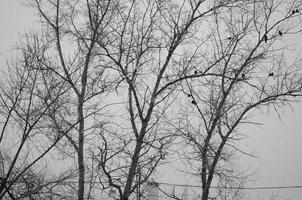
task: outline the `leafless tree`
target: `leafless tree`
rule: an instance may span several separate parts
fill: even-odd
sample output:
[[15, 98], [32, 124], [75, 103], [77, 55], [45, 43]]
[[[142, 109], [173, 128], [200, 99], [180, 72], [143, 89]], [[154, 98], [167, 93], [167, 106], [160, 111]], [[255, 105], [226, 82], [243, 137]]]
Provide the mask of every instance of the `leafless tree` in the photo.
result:
[[44, 70], [50, 73], [57, 82], [63, 83], [69, 90], [56, 101], [56, 106], [52, 107], [46, 120], [48, 124], [48, 131], [53, 130], [57, 132], [68, 129], [63, 138], [56, 146], [61, 152], [70, 157], [72, 162], [74, 154], [76, 155], [78, 175], [78, 188], [76, 193], [79, 200], [85, 198], [85, 177], [89, 175], [88, 168], [85, 164], [89, 163], [88, 158], [89, 149], [95, 148], [93, 142], [97, 141], [93, 133], [100, 130], [100, 126], [102, 110], [106, 107], [102, 102], [100, 95], [107, 91], [111, 83], [115, 81], [115, 76], [107, 74], [104, 64], [103, 58], [99, 56], [100, 52], [97, 46], [97, 42], [103, 39], [107, 34], [103, 32], [108, 24], [113, 23], [111, 19], [113, 15], [111, 1], [61, 1], [57, 0], [49, 1], [42, 1], [34, 0], [30, 5], [36, 9], [41, 18], [42, 34], [39, 39], [47, 50], [42, 59], [38, 61]]
[[[292, 60], [288, 59], [289, 54], [287, 46], [284, 46], [279, 42], [290, 38], [294, 33], [298, 33], [302, 30], [300, 25], [301, 19], [299, 12], [302, 4], [297, 1], [286, 2], [282, 1], [247, 1], [236, 7], [227, 7], [215, 12], [209, 20], [209, 34], [210, 41], [205, 43], [203, 50], [198, 51], [199, 45], [195, 48], [197, 52], [202, 52], [204, 59], [202, 63], [194, 63], [194, 56], [188, 59], [187, 65], [195, 65], [200, 78], [186, 80], [182, 90], [186, 99], [182, 102], [191, 106], [185, 106], [186, 112], [180, 117], [180, 121], [176, 128], [186, 140], [186, 145], [191, 147], [187, 159], [193, 170], [192, 172], [200, 178], [202, 185], [202, 200], [215, 199], [222, 195], [222, 199], [229, 198], [233, 200], [234, 196], [229, 197], [222, 193], [224, 187], [228, 189], [242, 187], [242, 182], [240, 178], [244, 178], [240, 171], [236, 169], [232, 158], [236, 152], [246, 153], [237, 148], [238, 140], [243, 137], [244, 130], [239, 128], [248, 123], [253, 124], [253, 116], [261, 112], [267, 113], [272, 109], [276, 111], [282, 106], [290, 105], [292, 101], [300, 99], [302, 89], [301, 58]], [[210, 192], [213, 185], [218, 187], [217, 193]], [[234, 190], [234, 194], [238, 194], [238, 190]]]
[[45, 124], [44, 122], [47, 114], [60, 96], [64, 94], [68, 90], [63, 82], [59, 83], [54, 81], [46, 86], [46, 76], [50, 76], [46, 72], [40, 69], [41, 65], [36, 59], [43, 54], [43, 50], [36, 51], [39, 47], [38, 41], [34, 38], [26, 37], [27, 39], [32, 41], [36, 48], [34, 49], [21, 43], [18, 52], [19, 56], [13, 59], [14, 61], [8, 64], [10, 70], [1, 74], [2, 78], [0, 92], [0, 105], [1, 127], [0, 142], [1, 146], [0, 151], [0, 176], [1, 180], [0, 189], [0, 199], [7, 197], [11, 199], [25, 198], [33, 195], [37, 195], [40, 191], [42, 182], [46, 183], [43, 178], [34, 172], [41, 170], [41, 167], [47, 165], [43, 161], [54, 148], [67, 130], [62, 130], [63, 132], [57, 134], [51, 141], [47, 142], [43, 133]]
[[[105, 51], [101, 54], [108, 59], [108, 65], [120, 73], [123, 78], [121, 83], [117, 86], [118, 96], [127, 96], [127, 113], [129, 117], [125, 123], [124, 114], [120, 114], [124, 118], [115, 120], [123, 122], [118, 124], [115, 129], [111, 128], [103, 133], [103, 144], [100, 148], [99, 157], [101, 174], [106, 176], [110, 187], [115, 188], [120, 199], [125, 200], [133, 193], [138, 185], [143, 183], [148, 179], [167, 153], [167, 148], [176, 135], [172, 133], [168, 122], [173, 118], [167, 114], [172, 112], [173, 104], [178, 96], [183, 81], [198, 78], [202, 75], [196, 71], [196, 67], [185, 63], [194, 56], [195, 62], [201, 61], [201, 56], [189, 50], [194, 42], [199, 38], [199, 45], [210, 39], [206, 37], [202, 39], [200, 29], [203, 20], [207, 21], [216, 12], [225, 7], [238, 6], [241, 1], [225, 1], [218, 4], [209, 4], [203, 1], [126, 1], [121, 4], [116, 4], [117, 14], [115, 20], [117, 24], [108, 27], [111, 34], [105, 43], [100, 41], [98, 45]], [[142, 176], [142, 180], [134, 183], [134, 178], [139, 172]], [[214, 66], [224, 59], [225, 54], [213, 63]], [[207, 73], [207, 77], [214, 74]], [[123, 92], [120, 88], [125, 88]]]
[[[184, 79], [190, 78], [191, 68], [174, 68], [174, 62], [178, 62], [183, 57], [178, 55], [189, 46], [186, 42], [195, 34], [198, 22], [212, 14], [213, 10], [228, 5], [234, 5], [237, 1], [227, 1], [218, 5], [213, 5], [208, 9], [203, 10], [204, 1], [193, 2], [189, 1], [178, 2], [162, 1], [88, 1], [84, 2], [62, 1], [41, 1], [35, 0], [32, 5], [38, 10], [42, 20], [46, 42], [53, 52], [48, 54], [45, 61], [41, 60], [42, 67], [56, 75], [58, 79], [67, 83], [71, 88], [68, 94], [70, 100], [62, 107], [63, 111], [56, 109], [52, 117], [52, 121], [56, 129], [60, 129], [60, 123], [68, 126], [71, 121], [79, 121], [79, 126], [65, 136], [76, 151], [79, 172], [78, 199], [84, 199], [85, 172], [84, 139], [90, 128], [85, 128], [85, 123], [90, 123], [93, 130], [96, 126], [95, 121], [86, 119], [91, 116], [101, 115], [99, 110], [87, 113], [93, 106], [97, 107], [95, 102], [100, 99], [99, 94], [103, 93], [107, 82], [117, 82], [116, 89], [117, 93], [116, 98], [121, 99], [120, 104], [128, 107], [122, 111], [121, 117], [113, 118], [97, 127], [103, 129], [100, 135], [102, 143], [105, 149], [100, 148], [100, 167], [108, 182], [110, 187], [117, 189], [121, 199], [128, 199], [138, 185], [132, 183], [137, 172], [144, 174], [143, 183], [150, 176], [159, 162], [164, 157], [163, 146], [169, 143], [171, 139], [167, 133], [169, 129], [163, 125], [168, 118], [165, 113], [169, 106], [175, 99], [175, 95], [171, 95]], [[118, 169], [107, 169], [113, 166], [110, 161], [117, 163]], [[116, 134], [112, 134], [115, 127], [122, 131]], [[118, 174], [118, 178], [112, 179], [114, 173]], [[104, 76], [105, 71], [109, 71], [109, 76]], [[106, 126], [111, 128], [106, 131]], [[124, 119], [128, 115], [130, 119]], [[114, 125], [113, 120], [118, 121]], [[119, 158], [125, 157], [124, 161]], [[116, 144], [117, 138], [120, 142]]]
[[[44, 93], [53, 98], [37, 105], [47, 107], [39, 126], [42, 136], [47, 136], [49, 141], [72, 162], [76, 156], [77, 184], [70, 184], [71, 190], [76, 190], [77, 200], [93, 199], [93, 190], [101, 185], [100, 193], [108, 190], [108, 195], [124, 200], [128, 200], [138, 187], [151, 178], [158, 166], [169, 158], [173, 144], [182, 138], [186, 139], [201, 162], [200, 174], [202, 185], [202, 199], [208, 199], [215, 174], [225, 180], [230, 176], [223, 165], [233, 155], [224, 148], [232, 145], [240, 125], [246, 121], [253, 110], [268, 106], [277, 106], [290, 101], [291, 97], [300, 96], [301, 86], [299, 71], [294, 63], [289, 67], [276, 45], [279, 40], [298, 30], [296, 25], [300, 17], [298, 4], [278, 1], [224, 0], [214, 2], [202, 0], [123, 0], [88, 0], [84, 1], [32, 0], [31, 5], [37, 10], [40, 17], [42, 33], [31, 36], [32, 40], [25, 41], [29, 59], [35, 61], [28, 65], [29, 70], [40, 74], [44, 90], [36, 93], [39, 98]], [[282, 11], [284, 15], [276, 17], [272, 14]], [[183, 108], [192, 111], [182, 115]], [[30, 89], [26, 95], [33, 93]]]

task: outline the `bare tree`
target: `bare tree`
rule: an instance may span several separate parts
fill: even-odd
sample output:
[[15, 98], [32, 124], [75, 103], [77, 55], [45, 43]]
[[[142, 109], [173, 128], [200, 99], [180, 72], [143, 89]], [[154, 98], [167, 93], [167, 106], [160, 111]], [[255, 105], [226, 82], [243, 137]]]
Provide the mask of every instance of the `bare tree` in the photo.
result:
[[[196, 68], [200, 78], [187, 80], [183, 85], [183, 92], [187, 99], [183, 101], [192, 105], [186, 107], [187, 111], [180, 117], [181, 123], [176, 128], [186, 140], [186, 145], [191, 146], [187, 158], [193, 170], [192, 172], [200, 178], [202, 185], [202, 200], [217, 198], [222, 195], [222, 199], [235, 197], [229, 197], [222, 193], [223, 188], [242, 188], [242, 179], [245, 175], [236, 169], [232, 158], [236, 152], [246, 153], [237, 148], [237, 142], [245, 131], [239, 128], [244, 124], [249, 123], [253, 124], [252, 117], [260, 111], [266, 113], [272, 109], [276, 111], [282, 106], [289, 105], [294, 100], [300, 99], [302, 89], [301, 62], [300, 58], [288, 62], [287, 48], [278, 42], [284, 40], [301, 31], [299, 10], [302, 4], [295, 0], [290, 3], [282, 1], [252, 1], [250, 2], [243, 2], [241, 6], [224, 8], [213, 15], [209, 21], [209, 35], [211, 39], [207, 46], [213, 57], [208, 60], [206, 56], [204, 62]], [[218, 187], [218, 193], [210, 192], [212, 185]], [[193, 56], [189, 61], [187, 65], [195, 65]], [[238, 194], [238, 190], [234, 190], [233, 194]], [[223, 58], [221, 61], [216, 59]]]
[[[66, 111], [63, 115], [58, 108], [52, 118], [55, 128], [60, 129], [59, 123], [67, 125], [73, 120], [79, 121], [79, 126], [65, 136], [76, 151], [79, 171], [78, 199], [83, 199], [85, 178], [84, 153], [85, 135], [89, 135], [85, 128], [87, 116], [99, 114], [99, 110], [84, 116], [84, 111], [88, 111], [97, 100], [92, 98], [103, 92], [105, 88], [98, 88], [94, 92], [95, 86], [99, 83], [106, 86], [106, 79], [102, 79], [105, 69], [110, 72], [109, 78], [119, 81], [116, 88], [119, 93], [115, 97], [126, 101], [127, 109], [123, 111], [122, 116], [128, 115], [130, 119], [118, 126], [122, 132], [112, 136], [121, 140], [117, 148], [113, 149], [113, 154], [107, 159], [109, 147], [114, 147], [114, 144], [108, 144], [112, 137], [104, 137], [104, 133], [100, 134], [105, 150], [100, 150], [102, 171], [108, 180], [109, 186], [117, 189], [121, 199], [127, 199], [137, 186], [133, 182], [140, 162], [141, 169], [146, 170], [144, 181], [151, 175], [159, 161], [164, 157], [163, 146], [169, 142], [167, 134], [168, 128], [163, 127], [164, 121], [168, 119], [165, 113], [175, 98], [172, 94], [182, 80], [189, 78], [190, 69], [173, 69], [173, 62], [182, 58], [177, 54], [185, 48], [179, 46], [189, 46], [185, 42], [191, 37], [197, 22], [211, 14], [213, 10], [223, 6], [236, 4], [236, 1], [228, 1], [202, 11], [203, 1], [193, 2], [188, 1], [180, 2], [158, 1], [124, 1], [88, 1], [84, 2], [58, 1], [34, 1], [34, 5], [38, 10], [43, 22], [46, 23], [46, 38], [56, 56], [41, 63], [45, 69], [53, 73], [72, 88], [69, 94], [70, 100], [62, 110], [70, 109], [71, 115]], [[121, 151], [125, 156], [125, 162], [119, 164], [118, 170], [108, 170], [108, 159], [120, 162]], [[116, 184], [112, 178], [112, 171], [118, 173], [119, 177], [124, 174], [125, 179]], [[131, 132], [130, 137], [126, 136], [125, 129]], [[127, 91], [118, 91], [124, 87]], [[161, 133], [157, 133], [159, 129], [163, 129]], [[100, 75], [93, 77], [95, 73]], [[76, 136], [71, 132], [77, 132]], [[145, 166], [151, 166], [148, 170]], [[95, 122], [91, 127], [95, 127]], [[72, 118], [76, 115], [77, 119]]]
[[[41, 183], [45, 184], [44, 180], [36, 175], [35, 171], [39, 171], [43, 165], [47, 166], [43, 160], [54, 148], [62, 137], [63, 133], [57, 135], [51, 141], [47, 141], [43, 132], [44, 122], [50, 109], [61, 95], [62, 95], [68, 90], [63, 83], [53, 82], [46, 87], [46, 76], [50, 76], [46, 72], [40, 70], [40, 64], [36, 59], [44, 53], [37, 42], [39, 41], [34, 38], [27, 37], [27, 39], [32, 41], [36, 48], [34, 49], [21, 44], [18, 52], [21, 55], [13, 60], [15, 61], [9, 64], [9, 71], [2, 74], [2, 79], [0, 91], [0, 105], [1, 127], [0, 142], [1, 146], [0, 151], [0, 176], [1, 180], [0, 191], [0, 199], [7, 197], [11, 199], [24, 198], [33, 195], [37, 195], [40, 191], [41, 187], [38, 185]], [[22, 188], [23, 193], [17, 188]], [[37, 163], [40, 163], [40, 167], [37, 167]], [[35, 177], [37, 181], [33, 181]]]
[[[204, 43], [210, 41], [209, 37], [202, 38], [201, 22], [209, 20], [216, 12], [222, 12], [224, 8], [241, 5], [242, 1], [226, 1], [212, 5], [204, 1], [139, 1], [125, 1], [124, 4], [117, 4], [119, 12], [116, 19], [117, 25], [110, 26], [111, 37], [108, 43], [98, 43], [104, 51], [103, 55], [109, 58], [109, 65], [119, 72], [123, 78], [117, 89], [121, 95], [128, 95], [127, 104], [127, 111], [130, 119], [126, 125], [121, 127], [121, 134], [115, 134], [123, 122], [119, 124], [112, 134], [112, 127], [103, 137], [103, 145], [100, 149], [100, 168], [110, 186], [116, 189], [120, 199], [126, 200], [139, 184], [141, 184], [149, 178], [160, 162], [164, 158], [172, 139], [176, 136], [172, 132], [168, 122], [173, 118], [166, 113], [172, 113], [173, 104], [185, 80], [194, 80], [203, 76], [215, 76], [216, 74], [210, 73], [210, 69], [219, 64], [227, 55], [222, 55], [216, 58], [205, 73], [201, 73], [191, 62], [198, 64], [205, 58], [200, 54], [200, 50], [190, 51], [195, 41], [200, 46]], [[142, 172], [143, 180], [134, 183], [135, 176]], [[127, 88], [120, 92], [119, 88]], [[130, 130], [126, 135], [125, 130]]]
[[[130, 0], [89, 0], [83, 1], [33, 0], [31, 5], [38, 11], [41, 21], [42, 34], [35, 34], [32, 40], [25, 41], [29, 59], [35, 61], [27, 67], [32, 71], [42, 75], [43, 92], [37, 90], [38, 96], [45, 102], [33, 104], [47, 108], [39, 125], [39, 129], [55, 146], [72, 164], [76, 156], [77, 183], [69, 185], [72, 191], [76, 190], [77, 200], [93, 199], [93, 188], [97, 192], [105, 192], [122, 200], [128, 200], [138, 187], [151, 178], [159, 165], [169, 159], [171, 147], [182, 138], [186, 139], [201, 163], [200, 174], [202, 185], [202, 199], [208, 199], [215, 175], [225, 180], [230, 176], [223, 164], [229, 160], [233, 153], [224, 150], [231, 145], [240, 125], [248, 118], [251, 111], [267, 106], [277, 106], [288, 102], [293, 97], [300, 96], [301, 82], [298, 69], [294, 68], [295, 64], [289, 67], [274, 44], [297, 29], [300, 5], [271, 1], [261, 1], [225, 0], [213, 2], [202, 0], [144, 0], [140, 1]], [[176, 110], [187, 109], [188, 102], [193, 110], [185, 115], [177, 114]], [[284, 17], [277, 18], [273, 15], [282, 5]], [[43, 97], [44, 92], [50, 98], [51, 104]], [[29, 90], [26, 95], [36, 94]], [[98, 182], [102, 189], [98, 191]]]
[[89, 174], [84, 162], [88, 163], [88, 156], [86, 161], [85, 156], [94, 145], [92, 141], [97, 139], [93, 136], [94, 131], [99, 131], [100, 127], [98, 124], [103, 120], [99, 118], [106, 105], [101, 103], [101, 94], [105, 92], [111, 83], [115, 81], [113, 76], [106, 74], [106, 69], [102, 57], [97, 56], [100, 52], [97, 46], [97, 42], [102, 40], [105, 35], [104, 31], [105, 27], [112, 23], [111, 18], [113, 14], [112, 9], [111, 1], [85, 1], [81, 2], [52, 0], [54, 1], [42, 1], [34, 0], [31, 5], [39, 12], [41, 20], [43, 35], [39, 38], [47, 44], [48, 51], [45, 53], [44, 58], [39, 60], [43, 70], [47, 71], [52, 74], [59, 83], [64, 83], [69, 88], [68, 92], [59, 99], [48, 114], [48, 129], [56, 130], [55, 133], [68, 128], [69, 132], [65, 132], [63, 139], [57, 146], [64, 154], [72, 158], [75, 152], [77, 159], [78, 181], [77, 199], [84, 199], [85, 195], [85, 177]]

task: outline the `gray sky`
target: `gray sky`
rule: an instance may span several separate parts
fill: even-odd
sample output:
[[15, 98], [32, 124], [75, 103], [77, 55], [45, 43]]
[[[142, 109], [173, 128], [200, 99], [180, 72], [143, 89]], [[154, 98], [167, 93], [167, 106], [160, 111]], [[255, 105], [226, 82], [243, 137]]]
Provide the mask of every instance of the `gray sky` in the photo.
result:
[[[302, 150], [302, 104], [296, 104], [292, 108], [287, 107], [280, 111], [282, 118], [281, 122], [275, 112], [268, 115], [257, 116], [256, 121], [265, 125], [259, 127], [249, 126], [242, 130], [249, 138], [241, 142], [241, 149], [246, 152], [253, 153], [258, 158], [243, 156], [239, 161], [242, 166], [249, 169], [249, 172], [257, 172], [251, 178], [254, 182], [248, 182], [247, 187], [277, 186], [283, 186], [302, 185], [302, 158], [301, 154]], [[11, 52], [14, 45], [19, 41], [19, 35], [33, 28], [33, 21], [36, 19], [32, 10], [21, 5], [19, 0], [1, 0], [0, 5], [0, 61], [1, 69], [5, 68], [5, 61]], [[257, 200], [268, 199], [275, 195], [276, 200], [299, 200], [302, 196], [302, 188], [297, 189], [286, 189], [264, 190], [249, 190], [250, 199], [259, 199]], [[288, 40], [285, 37], [284, 42], [297, 43], [299, 41], [292, 54], [302, 54], [302, 32], [298, 35]], [[173, 179], [166, 178], [167, 182]], [[187, 184], [179, 181], [180, 184]]]

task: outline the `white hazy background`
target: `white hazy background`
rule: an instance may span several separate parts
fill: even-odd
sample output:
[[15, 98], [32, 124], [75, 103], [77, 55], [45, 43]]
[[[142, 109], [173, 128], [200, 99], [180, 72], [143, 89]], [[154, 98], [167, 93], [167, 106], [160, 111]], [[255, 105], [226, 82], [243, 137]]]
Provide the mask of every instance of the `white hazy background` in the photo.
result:
[[[248, 153], [251, 153], [257, 157], [254, 158], [241, 154], [238, 161], [242, 169], [247, 169], [249, 173], [253, 173], [250, 178], [251, 180], [247, 183], [246, 187], [273, 187], [302, 186], [302, 103], [296, 103], [291, 108], [287, 107], [280, 110], [281, 121], [276, 113], [272, 111], [269, 115], [255, 116], [256, 121], [263, 124], [262, 126], [246, 126], [240, 130], [248, 137], [240, 143], [240, 149]], [[0, 70], [6, 69], [6, 61], [14, 51], [15, 46], [18, 42], [23, 33], [27, 32], [38, 26], [33, 24], [38, 21], [37, 13], [32, 9], [23, 6], [20, 0], [0, 0]], [[283, 200], [297, 200], [302, 198], [302, 188], [284, 188], [282, 189], [263, 189], [265, 190], [254, 189], [246, 190], [249, 199], [254, 200], [264, 200], [268, 199]], [[302, 32], [295, 36], [284, 36], [282, 41], [288, 44], [297, 44], [292, 49], [292, 56], [299, 55], [302, 57]], [[178, 184], [187, 184], [186, 179], [176, 176], [175, 172], [168, 173], [168, 169], [161, 181]]]

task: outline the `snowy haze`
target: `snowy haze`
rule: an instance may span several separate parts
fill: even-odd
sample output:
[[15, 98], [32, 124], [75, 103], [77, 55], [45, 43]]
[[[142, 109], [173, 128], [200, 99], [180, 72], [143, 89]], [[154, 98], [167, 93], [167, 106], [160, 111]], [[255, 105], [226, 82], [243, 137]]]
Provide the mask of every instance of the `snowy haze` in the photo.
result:
[[[254, 117], [255, 121], [264, 125], [258, 126], [247, 125], [240, 130], [248, 137], [244, 140], [240, 141], [240, 147], [242, 151], [255, 155], [255, 158], [240, 154], [238, 161], [242, 169], [246, 169], [248, 173], [253, 173], [245, 186], [248, 187], [302, 186], [302, 158], [301, 154], [302, 150], [302, 104], [295, 103], [292, 107], [286, 107], [280, 110], [281, 120], [276, 112], [271, 112], [269, 115], [259, 114]], [[5, 69], [5, 64], [6, 60], [12, 52], [14, 46], [19, 40], [19, 35], [33, 28], [33, 22], [38, 19], [34, 11], [21, 5], [20, 1], [16, 0], [1, 0], [0, 5], [0, 58], [1, 70]], [[280, 189], [264, 189], [266, 190], [252, 189], [246, 191], [251, 199], [259, 200], [275, 198], [277, 200], [299, 200], [302, 196], [302, 188], [291, 189], [287, 188]], [[175, 175], [177, 174], [172, 168], [164, 172], [157, 172], [160, 174], [164, 173], [164, 177], [162, 181], [167, 183], [188, 184], [195, 184], [186, 178]], [[292, 48], [292, 58], [296, 55], [302, 56], [302, 32], [295, 36], [285, 36], [283, 40], [287, 43], [297, 45]]]

